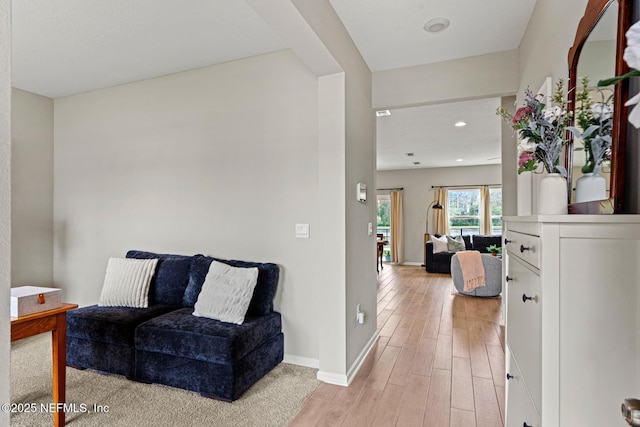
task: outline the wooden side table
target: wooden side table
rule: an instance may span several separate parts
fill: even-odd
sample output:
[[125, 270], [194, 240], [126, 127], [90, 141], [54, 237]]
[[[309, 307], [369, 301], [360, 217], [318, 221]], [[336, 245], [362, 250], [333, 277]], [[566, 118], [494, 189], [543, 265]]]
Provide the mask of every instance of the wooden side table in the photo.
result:
[[[49, 331], [52, 331], [53, 389], [53, 404], [65, 403], [66, 371], [66, 312], [79, 306], [76, 304], [71, 304], [63, 303], [62, 307], [25, 316], [11, 318], [11, 342]], [[54, 412], [54, 426], [61, 427], [65, 425], [65, 414], [63, 410]]]
[[390, 243], [386, 240], [382, 240], [378, 239], [377, 242], [377, 254], [376, 265], [376, 269], [379, 273], [379, 268], [383, 268], [383, 258], [384, 246]]

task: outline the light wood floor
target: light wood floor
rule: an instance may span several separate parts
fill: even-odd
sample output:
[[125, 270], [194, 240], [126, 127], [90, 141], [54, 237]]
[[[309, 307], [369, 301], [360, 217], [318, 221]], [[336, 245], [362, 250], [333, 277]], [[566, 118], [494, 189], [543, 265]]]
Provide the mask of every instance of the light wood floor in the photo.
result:
[[344, 387], [323, 383], [305, 402], [300, 412], [289, 426], [366, 426], [495, 427], [504, 426], [504, 329], [500, 324], [500, 298], [478, 298], [464, 296], [456, 293], [449, 275], [426, 273], [423, 267], [385, 265], [378, 277], [378, 329], [380, 337], [350, 386]]

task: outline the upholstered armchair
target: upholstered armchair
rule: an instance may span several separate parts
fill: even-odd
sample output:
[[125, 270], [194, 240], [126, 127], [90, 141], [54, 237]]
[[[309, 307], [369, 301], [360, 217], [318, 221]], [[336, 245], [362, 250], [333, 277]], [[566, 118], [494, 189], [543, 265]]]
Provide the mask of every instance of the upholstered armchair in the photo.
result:
[[485, 272], [485, 279], [486, 285], [477, 288], [470, 292], [464, 292], [464, 282], [457, 254], [454, 254], [451, 259], [451, 273], [454, 285], [458, 292], [467, 295], [482, 297], [493, 297], [499, 295], [502, 291], [502, 259], [488, 254], [481, 254], [482, 261]]

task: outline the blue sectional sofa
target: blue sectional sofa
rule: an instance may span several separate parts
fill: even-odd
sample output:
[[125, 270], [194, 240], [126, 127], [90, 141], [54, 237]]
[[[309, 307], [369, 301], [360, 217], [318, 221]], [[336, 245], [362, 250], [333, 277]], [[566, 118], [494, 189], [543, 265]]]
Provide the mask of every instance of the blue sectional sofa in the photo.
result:
[[[148, 308], [104, 307], [94, 305], [70, 311], [67, 315], [67, 364], [72, 367], [122, 375], [137, 381], [162, 384], [198, 392], [205, 396], [230, 401], [234, 400], [283, 360], [284, 348], [280, 314], [274, 311], [273, 304], [279, 277], [279, 267], [273, 264], [218, 259], [201, 255], [187, 256], [135, 251], [129, 251], [126, 258], [159, 259], [151, 284]], [[193, 308], [203, 284], [210, 265], [215, 260], [236, 267], [246, 268], [258, 267], [258, 279], [244, 323], [240, 325], [192, 315]]]
[[[434, 273], [442, 273], [451, 274], [451, 260], [454, 254], [453, 252], [434, 253], [433, 244], [432, 240], [425, 243], [425, 255], [426, 261], [425, 268], [427, 272]], [[476, 250], [482, 253], [488, 253], [487, 247], [494, 245], [501, 247], [502, 243], [502, 239], [501, 235], [463, 235], [462, 237], [465, 243], [465, 250]], [[437, 237], [441, 237], [438, 233], [433, 235]]]

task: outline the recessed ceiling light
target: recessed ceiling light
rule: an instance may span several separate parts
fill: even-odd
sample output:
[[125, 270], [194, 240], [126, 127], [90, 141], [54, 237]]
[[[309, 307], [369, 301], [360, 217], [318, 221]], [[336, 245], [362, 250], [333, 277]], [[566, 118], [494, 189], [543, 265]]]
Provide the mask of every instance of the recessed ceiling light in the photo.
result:
[[457, 159], [456, 158], [456, 162], [461, 162], [464, 160], [461, 158]]
[[457, 127], [462, 127], [466, 126], [467, 123], [463, 121], [457, 121], [454, 125]]
[[449, 19], [443, 18], [436, 18], [428, 21], [423, 27], [425, 31], [432, 33], [438, 33], [443, 31], [449, 27], [450, 23]]
[[377, 117], [390, 116], [391, 114], [389, 110], [380, 110], [375, 112]]

